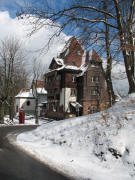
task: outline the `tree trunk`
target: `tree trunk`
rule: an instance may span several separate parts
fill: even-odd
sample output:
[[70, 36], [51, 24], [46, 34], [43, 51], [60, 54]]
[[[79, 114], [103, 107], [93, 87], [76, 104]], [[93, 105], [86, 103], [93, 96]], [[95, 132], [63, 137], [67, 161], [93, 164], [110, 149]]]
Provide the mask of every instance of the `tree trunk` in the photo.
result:
[[[111, 76], [112, 66], [112, 59], [110, 46], [109, 31], [109, 26], [107, 25], [108, 21], [108, 18], [106, 14], [105, 15], [105, 23], [106, 21], [105, 30], [105, 41], [106, 45], [107, 61], [107, 67], [105, 73], [105, 77], [107, 85], [107, 89], [109, 96], [109, 104], [111, 107], [113, 103], [114, 105], [115, 100], [115, 96], [113, 88], [112, 80]], [[104, 0], [104, 7], [105, 11], [107, 9], [106, 0]]]
[[113, 88], [112, 80], [111, 76], [112, 64], [112, 57], [111, 55], [109, 41], [107, 33], [106, 36], [106, 45], [107, 59], [107, 68], [105, 72], [105, 77], [107, 85], [107, 89], [109, 96], [109, 103], [111, 107], [115, 102], [115, 96]]
[[14, 114], [14, 98], [12, 97], [10, 97], [9, 104], [10, 105], [9, 108], [9, 114], [10, 120], [14, 121], [13, 120]]
[[1, 101], [0, 104], [0, 124], [4, 124], [4, 105]]
[[112, 81], [111, 77], [111, 73], [107, 74], [107, 72], [105, 78], [106, 76], [107, 90], [107, 91], [109, 95], [109, 105], [112, 106], [115, 102], [115, 94], [114, 93]]
[[[117, 16], [117, 20], [120, 40], [120, 45], [122, 52], [124, 60], [126, 72], [129, 84], [129, 93], [131, 93], [135, 92], [135, 81], [134, 77], [135, 79], [134, 72], [134, 59], [133, 54], [135, 53], [131, 53], [131, 49], [127, 49], [130, 48], [126, 46], [128, 46], [127, 42], [128, 42], [130, 46], [130, 44], [132, 37], [130, 35], [131, 35], [130, 32], [129, 32], [128, 33], [126, 28], [128, 28], [128, 30], [130, 30], [129, 24], [128, 27], [124, 27], [123, 28], [122, 17], [120, 7], [118, 0], [114, 0], [115, 7]], [[129, 35], [129, 38], [128, 36]]]
[[129, 84], [129, 93], [131, 93], [135, 92], [135, 86], [134, 75], [134, 71], [133, 73], [131, 66], [132, 68], [131, 63], [132, 60], [133, 62], [132, 55], [128, 55], [126, 51], [128, 50], [124, 50], [122, 51], [124, 59], [124, 60], [126, 71], [127, 76]]
[[35, 102], [35, 123], [38, 124], [39, 124], [38, 113], [38, 97], [36, 97]]

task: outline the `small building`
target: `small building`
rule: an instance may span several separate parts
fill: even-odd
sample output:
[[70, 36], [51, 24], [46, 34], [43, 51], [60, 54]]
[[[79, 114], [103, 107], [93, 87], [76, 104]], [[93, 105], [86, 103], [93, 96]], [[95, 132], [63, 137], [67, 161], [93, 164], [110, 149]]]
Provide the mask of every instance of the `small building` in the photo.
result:
[[[16, 112], [17, 113], [21, 107], [23, 107], [25, 112], [26, 113], [30, 114], [34, 114], [35, 110], [35, 96], [33, 94], [32, 89], [22, 89], [19, 93], [15, 98], [16, 98], [15, 108]], [[39, 108], [39, 115], [41, 114], [42, 108], [41, 109], [40, 105], [42, 102], [47, 102], [47, 91], [43, 88], [37, 88], [37, 93]]]
[[45, 74], [45, 87], [48, 93], [47, 96], [48, 105], [47, 112], [47, 117], [55, 119], [63, 119], [76, 116], [83, 115], [100, 111], [106, 109], [108, 106], [108, 94], [106, 91], [105, 80], [102, 67], [102, 61], [94, 49], [88, 52], [85, 51], [77, 40], [76, 38], [72, 37], [68, 42], [62, 52], [57, 58], [53, 58], [49, 67], [49, 72]]

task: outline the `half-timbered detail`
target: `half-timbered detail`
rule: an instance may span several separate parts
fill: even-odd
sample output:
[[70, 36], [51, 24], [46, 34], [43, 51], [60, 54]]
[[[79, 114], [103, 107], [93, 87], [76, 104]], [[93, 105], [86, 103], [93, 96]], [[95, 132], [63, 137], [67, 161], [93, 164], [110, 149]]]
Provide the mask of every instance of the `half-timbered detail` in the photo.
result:
[[47, 117], [55, 119], [61, 119], [83, 115], [97, 112], [106, 108], [108, 103], [107, 100], [107, 95], [105, 85], [105, 81], [102, 69], [102, 61], [94, 49], [89, 52], [84, 51], [79, 42], [73, 37], [69, 41], [62, 52], [57, 58], [53, 58], [51, 63], [49, 67], [49, 72], [45, 74], [45, 87], [48, 93], [47, 96], [48, 104]]

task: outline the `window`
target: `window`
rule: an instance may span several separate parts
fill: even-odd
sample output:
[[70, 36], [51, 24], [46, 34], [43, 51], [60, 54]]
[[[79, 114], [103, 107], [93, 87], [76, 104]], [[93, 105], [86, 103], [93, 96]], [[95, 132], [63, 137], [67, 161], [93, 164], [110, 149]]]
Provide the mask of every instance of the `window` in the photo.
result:
[[90, 62], [90, 66], [91, 65], [95, 66], [95, 61], [91, 60]]
[[90, 114], [98, 112], [98, 106], [96, 105], [91, 105], [93, 106], [88, 107], [88, 114]]
[[47, 84], [47, 77], [45, 77], [45, 84]]
[[99, 76], [97, 76], [95, 80], [97, 81], [95, 82], [99, 82]]
[[54, 94], [57, 94], [58, 92], [58, 88], [55, 88], [54, 90]]
[[56, 78], [56, 80], [61, 80], [61, 75], [57, 75]]
[[74, 61], [76, 60], [72, 61], [72, 63], [75, 67], [76, 65], [76, 61]]
[[27, 101], [26, 105], [27, 103], [27, 106], [30, 106], [30, 101]]
[[94, 82], [94, 76], [91, 77], [91, 82]]
[[91, 113], [96, 113], [98, 111], [98, 107], [96, 105], [92, 105], [94, 106], [91, 106]]
[[79, 49], [77, 52], [77, 55], [81, 56], [81, 53]]
[[98, 83], [99, 81], [99, 76], [92, 76], [91, 78], [91, 82], [95, 82]]
[[76, 82], [76, 77], [74, 76], [72, 76], [72, 82]]
[[60, 100], [60, 95], [58, 93], [56, 96], [57, 101], [58, 100]]
[[71, 89], [71, 96], [75, 96], [76, 94], [76, 90], [75, 89]]
[[91, 66], [94, 67], [98, 68], [100, 65], [100, 63], [95, 61], [96, 60], [91, 60], [90, 63]]
[[98, 90], [90, 90], [90, 94], [93, 95], [98, 95], [98, 93], [99, 95]]

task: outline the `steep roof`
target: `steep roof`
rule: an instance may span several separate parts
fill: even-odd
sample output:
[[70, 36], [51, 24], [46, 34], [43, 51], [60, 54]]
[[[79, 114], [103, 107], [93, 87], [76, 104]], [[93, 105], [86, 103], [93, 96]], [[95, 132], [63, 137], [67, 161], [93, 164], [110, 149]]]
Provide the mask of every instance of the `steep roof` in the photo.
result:
[[54, 57], [51, 62], [49, 66], [49, 69], [53, 69], [53, 66], [54, 64], [57, 65], [57, 68], [64, 65], [64, 60], [60, 58], [56, 58]]
[[97, 53], [93, 48], [90, 52], [89, 50], [89, 60], [92, 60], [98, 62], [102, 62], [102, 61], [98, 54]]
[[[87, 51], [87, 52], [84, 50], [79, 42], [75, 37], [71, 37], [66, 44], [64, 48], [61, 53], [60, 52], [59, 58], [53, 58], [51, 63], [49, 67], [51, 67], [55, 62], [58, 66], [56, 68], [52, 69], [51, 68], [49, 72], [47, 73], [49, 73], [53, 71], [70, 70], [81, 72], [80, 75], [83, 75], [86, 70], [87, 70], [89, 62], [92, 61], [98, 62], [101, 63], [102, 61], [101, 59], [95, 50], [93, 48], [91, 51]], [[66, 58], [65, 58], [70, 52], [70, 47], [74, 48], [73, 49], [73, 53], [75, 49], [75, 48], [71, 47], [75, 45], [75, 47], [79, 46], [81, 50], [82, 48], [82, 52], [80, 58], [81, 56], [81, 65], [80, 63], [78, 67], [78, 65], [74, 65], [70, 64], [65, 61]], [[76, 61], [78, 60], [77, 58]]]
[[23, 89], [18, 93], [20, 94], [16, 94], [18, 95], [14, 97], [18, 98], [34, 98], [33, 94], [32, 93], [32, 89]]

